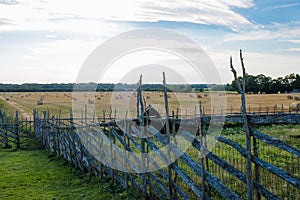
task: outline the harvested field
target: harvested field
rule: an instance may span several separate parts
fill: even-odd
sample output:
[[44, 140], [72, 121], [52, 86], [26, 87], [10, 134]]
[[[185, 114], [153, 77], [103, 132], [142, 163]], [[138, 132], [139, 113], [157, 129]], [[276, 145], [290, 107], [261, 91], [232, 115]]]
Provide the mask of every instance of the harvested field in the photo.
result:
[[[34, 107], [39, 111], [49, 110], [50, 113], [67, 117], [72, 106], [72, 97], [75, 104], [79, 102], [83, 105], [87, 105], [89, 110], [95, 106], [97, 116], [102, 118], [104, 109], [107, 116], [109, 115], [110, 105], [112, 105], [112, 118], [116, 109], [116, 116], [122, 118], [125, 114], [127, 108], [129, 112], [129, 117], [134, 117], [136, 113], [136, 98], [135, 93], [127, 92], [116, 92], [112, 94], [111, 92], [99, 92], [95, 93], [89, 92], [83, 92], [76, 96], [72, 96], [71, 92], [21, 92], [17, 93], [0, 93], [0, 98], [10, 106], [12, 110], [19, 110], [23, 117], [30, 117]], [[201, 101], [204, 109], [204, 113], [208, 114], [212, 113], [219, 114], [223, 111], [228, 114], [240, 112], [240, 96], [235, 94], [227, 94], [224, 96], [219, 93], [168, 93], [170, 112], [174, 111], [175, 115], [178, 108], [178, 114], [184, 117], [190, 117], [199, 114], [199, 108], [198, 101]], [[289, 105], [295, 100], [287, 98], [288, 94], [247, 94], [247, 112], [255, 113], [260, 112], [289, 112]], [[150, 104], [160, 112], [163, 112], [164, 108], [164, 98], [161, 92], [143, 92], [144, 98], [145, 96], [146, 106]], [[220, 106], [212, 107], [211, 98], [218, 102], [221, 102], [225, 98], [227, 103], [222, 108], [221, 103], [218, 105]], [[38, 106], [38, 101], [43, 95], [44, 97], [43, 104]], [[292, 96], [300, 96], [300, 93], [289, 95]], [[128, 104], [128, 107], [123, 105]]]

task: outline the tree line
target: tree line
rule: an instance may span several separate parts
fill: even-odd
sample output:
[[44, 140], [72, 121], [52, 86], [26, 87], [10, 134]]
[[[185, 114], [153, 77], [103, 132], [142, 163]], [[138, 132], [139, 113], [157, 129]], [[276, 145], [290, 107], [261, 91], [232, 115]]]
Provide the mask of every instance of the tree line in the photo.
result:
[[[132, 91], [136, 89], [136, 84], [130, 84], [120, 83], [116, 84], [110, 83], [82, 83], [78, 84], [68, 83], [51, 83], [47, 84], [29, 83], [25, 83], [23, 84], [0, 84], [0, 92], [71, 92], [75, 90], [80, 91]], [[246, 93], [267, 93], [290, 92], [294, 90], [300, 89], [300, 75], [295, 73], [290, 74], [283, 77], [273, 78], [262, 74], [254, 75], [246, 74]], [[168, 84], [168, 91], [181, 92], [202, 92], [209, 89], [213, 91], [223, 90], [232, 91], [238, 91], [235, 81], [231, 81], [233, 82], [223, 85], [215, 84], [193, 84], [189, 85], [185, 84]], [[143, 91], [163, 91], [163, 86], [160, 84], [145, 84], [141, 86]]]
[[[246, 74], [246, 92], [249, 93], [269, 93], [267, 94], [282, 92], [280, 93], [294, 91], [300, 89], [300, 75], [298, 74], [292, 73], [283, 77], [271, 78], [271, 77], [263, 75], [264, 74], [254, 75]], [[238, 91], [238, 89], [237, 85], [235, 81], [232, 81], [231, 84], [227, 84], [225, 87], [226, 90], [231, 91]], [[241, 77], [238, 78], [241, 80]]]
[[[13, 84], [0, 84], [0, 92], [61, 92], [84, 91], [100, 91], [104, 92], [121, 91], [132, 91], [136, 90], [137, 86], [136, 84], [131, 84], [119, 83], [115, 84], [111, 83], [81, 83], [77, 84], [69, 83], [55, 83], [41, 84], [35, 83]], [[205, 84], [193, 84], [189, 85], [185, 84], [169, 84], [167, 91], [182, 92], [202, 91], [212, 86]], [[144, 91], [163, 91], [163, 85], [159, 84], [143, 84], [140, 88]]]

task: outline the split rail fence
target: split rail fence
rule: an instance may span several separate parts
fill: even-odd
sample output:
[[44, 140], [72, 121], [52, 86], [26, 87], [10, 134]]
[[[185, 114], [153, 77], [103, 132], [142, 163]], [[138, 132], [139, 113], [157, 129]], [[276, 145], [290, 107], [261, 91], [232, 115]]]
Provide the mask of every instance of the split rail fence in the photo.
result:
[[[220, 136], [215, 139], [220, 142], [215, 149], [209, 153], [206, 147], [205, 118], [201, 118], [203, 122], [202, 133], [194, 138], [194, 133], [189, 133], [188, 128], [181, 133], [185, 136], [187, 140], [192, 142], [192, 148], [185, 152], [178, 148], [175, 142], [171, 142], [171, 153], [181, 154], [178, 160], [170, 165], [157, 171], [141, 173], [143, 167], [147, 168], [150, 164], [159, 165], [149, 157], [130, 157], [130, 152], [146, 153], [150, 151], [156, 152], [163, 161], [167, 160], [169, 155], [156, 151], [162, 147], [168, 145], [168, 137], [150, 126], [146, 131], [152, 134], [153, 138], [137, 138], [136, 135], [143, 135], [142, 131], [136, 128], [136, 120], [126, 119], [126, 130], [121, 131], [114, 119], [92, 119], [86, 118], [76, 119], [72, 117], [63, 119], [51, 117], [45, 112], [40, 116], [35, 111], [34, 124], [35, 134], [41, 139], [42, 143], [54, 153], [62, 156], [71, 162], [76, 167], [82, 170], [86, 170], [102, 178], [108, 176], [117, 181], [125, 188], [130, 187], [135, 187], [139, 189], [145, 198], [156, 197], [163, 199], [245, 199], [247, 190], [246, 148], [242, 145], [226, 137]], [[251, 127], [251, 137], [253, 150], [251, 156], [251, 163], [254, 173], [251, 179], [254, 185], [255, 199], [300, 199], [300, 193], [300, 150], [282, 141], [264, 134]], [[199, 118], [192, 119], [180, 122], [175, 118], [169, 117], [171, 141], [176, 141], [175, 134], [177, 123], [191, 126], [199, 121]], [[120, 153], [114, 146], [129, 152], [119, 156], [124, 156], [125, 167], [137, 173], [127, 173], [117, 169], [123, 165], [116, 159], [116, 154]], [[274, 156], [274, 161], [278, 155], [282, 155], [292, 163], [282, 167], [280, 162], [272, 163], [272, 159], [266, 161], [264, 157], [269, 156]], [[102, 152], [105, 158], [110, 157], [110, 161], [97, 159], [91, 154], [91, 150], [95, 152]], [[270, 146], [276, 150], [276, 155], [266, 155], [263, 151]], [[297, 113], [293, 115], [287, 115], [289, 119], [294, 119], [294, 123], [298, 123], [300, 117]], [[100, 147], [104, 147], [103, 141], [108, 141], [113, 144], [106, 148], [107, 152]], [[111, 162], [115, 167], [108, 167], [102, 163]], [[137, 163], [144, 163], [140, 167]]]

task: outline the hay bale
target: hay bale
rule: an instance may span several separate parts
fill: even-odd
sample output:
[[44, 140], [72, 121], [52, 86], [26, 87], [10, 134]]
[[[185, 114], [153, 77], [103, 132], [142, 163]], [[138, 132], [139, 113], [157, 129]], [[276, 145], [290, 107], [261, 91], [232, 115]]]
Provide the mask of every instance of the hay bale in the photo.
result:
[[44, 97], [45, 96], [41, 96], [39, 100], [37, 102], [38, 105], [43, 105]]
[[6, 98], [6, 101], [9, 101], [9, 98]]
[[90, 104], [94, 104], [94, 99], [89, 99], [88, 102]]
[[197, 94], [197, 98], [199, 99], [203, 97], [199, 94]]
[[293, 99], [293, 98], [290, 94], [289, 96], [288, 94], [287, 99]]
[[300, 111], [300, 103], [291, 103], [289, 107], [291, 111]]
[[300, 100], [300, 96], [296, 96], [295, 95], [294, 100], [298, 100], [299, 101]]

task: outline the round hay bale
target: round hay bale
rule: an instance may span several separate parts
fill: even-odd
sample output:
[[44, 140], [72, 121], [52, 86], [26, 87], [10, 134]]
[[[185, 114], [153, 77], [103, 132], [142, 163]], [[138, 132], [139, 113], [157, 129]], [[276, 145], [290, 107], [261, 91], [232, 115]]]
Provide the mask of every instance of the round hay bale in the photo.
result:
[[296, 96], [295, 95], [294, 100], [300, 100], [300, 96]]
[[293, 99], [293, 98], [290, 94], [289, 96], [288, 94], [287, 99]]
[[90, 104], [94, 104], [94, 99], [88, 99], [88, 103]]
[[300, 103], [291, 103], [289, 107], [291, 111], [300, 111]]
[[198, 99], [202, 98], [202, 95], [198, 94], [197, 93], [197, 97]]

